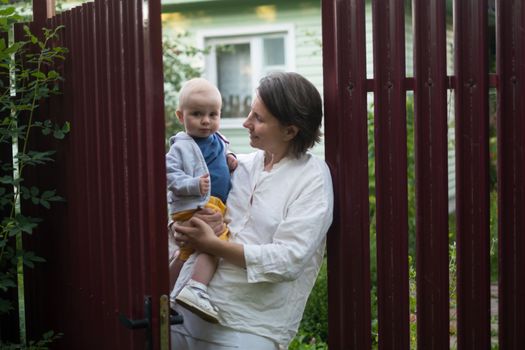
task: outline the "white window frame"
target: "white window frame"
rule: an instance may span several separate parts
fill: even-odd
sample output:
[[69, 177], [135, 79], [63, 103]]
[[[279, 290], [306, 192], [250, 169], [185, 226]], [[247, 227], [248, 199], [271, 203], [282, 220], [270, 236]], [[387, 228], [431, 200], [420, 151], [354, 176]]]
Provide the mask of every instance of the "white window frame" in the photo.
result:
[[[285, 64], [284, 66], [286, 71], [295, 71], [295, 28], [293, 24], [276, 24], [274, 25], [266, 25], [243, 27], [234, 27], [204, 30], [200, 30], [196, 32], [197, 47], [201, 49], [205, 49], [208, 42], [226, 44], [232, 44], [249, 43], [251, 52], [250, 56], [252, 68], [255, 70], [252, 75], [252, 80], [251, 85], [254, 90], [257, 86], [259, 81], [262, 76], [263, 58], [263, 37], [269, 37], [273, 34], [284, 35], [285, 57]], [[203, 76], [211, 82], [217, 85], [217, 64], [215, 50], [213, 46], [212, 49], [205, 57], [204, 71]], [[221, 121], [221, 128], [241, 128], [244, 118], [223, 118]]]

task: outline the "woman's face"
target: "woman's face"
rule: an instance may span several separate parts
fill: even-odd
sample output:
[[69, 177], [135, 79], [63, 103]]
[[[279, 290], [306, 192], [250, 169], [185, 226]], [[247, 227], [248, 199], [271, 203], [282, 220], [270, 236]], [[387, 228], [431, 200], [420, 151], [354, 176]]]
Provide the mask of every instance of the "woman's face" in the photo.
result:
[[242, 125], [249, 130], [250, 142], [251, 146], [274, 154], [279, 153], [286, 154], [288, 150], [290, 141], [287, 135], [286, 127], [283, 126], [276, 117], [271, 114], [257, 95], [253, 101], [250, 113]]

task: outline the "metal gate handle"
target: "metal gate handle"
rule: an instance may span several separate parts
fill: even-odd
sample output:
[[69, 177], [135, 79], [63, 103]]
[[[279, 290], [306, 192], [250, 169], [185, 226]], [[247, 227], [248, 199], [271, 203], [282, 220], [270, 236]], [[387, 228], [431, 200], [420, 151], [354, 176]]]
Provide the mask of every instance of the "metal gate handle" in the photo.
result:
[[[135, 320], [127, 318], [124, 314], [119, 314], [119, 321], [127, 328], [132, 330], [141, 329], [145, 329], [146, 333], [145, 350], [151, 350], [153, 345], [152, 318], [152, 303], [150, 295], [144, 298], [144, 310], [145, 318]], [[161, 321], [161, 349], [167, 349], [169, 345], [169, 326], [170, 325], [179, 324], [183, 323], [183, 316], [169, 308], [168, 296], [164, 295], [160, 299], [161, 315], [160, 319]], [[162, 316], [164, 315], [169, 315], [169, 317]], [[167, 321], [169, 325], [166, 325]]]
[[119, 321], [127, 328], [132, 330], [141, 329], [145, 328], [146, 333], [145, 348], [147, 350], [151, 350], [153, 342], [152, 335], [152, 304], [150, 296], [145, 296], [144, 301], [144, 310], [145, 318], [136, 320], [129, 319], [125, 315], [121, 314], [119, 316]]

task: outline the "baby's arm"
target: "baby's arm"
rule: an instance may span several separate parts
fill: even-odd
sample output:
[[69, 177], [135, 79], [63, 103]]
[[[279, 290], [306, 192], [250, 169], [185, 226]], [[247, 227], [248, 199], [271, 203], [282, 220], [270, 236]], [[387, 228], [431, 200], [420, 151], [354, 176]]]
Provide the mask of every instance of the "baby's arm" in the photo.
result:
[[202, 175], [199, 179], [200, 193], [201, 195], [205, 195], [210, 189], [210, 179], [209, 174], [204, 174], [206, 175]]
[[235, 170], [238, 164], [237, 158], [236, 157], [234, 153], [228, 153], [227, 156], [227, 161], [228, 167], [230, 171], [231, 172]]
[[181, 149], [177, 147], [176, 143], [171, 146], [169, 151], [166, 155], [166, 163], [167, 185], [168, 189], [177, 195], [182, 196], [200, 196], [201, 194], [200, 177], [194, 177], [185, 173], [183, 165], [183, 153]]

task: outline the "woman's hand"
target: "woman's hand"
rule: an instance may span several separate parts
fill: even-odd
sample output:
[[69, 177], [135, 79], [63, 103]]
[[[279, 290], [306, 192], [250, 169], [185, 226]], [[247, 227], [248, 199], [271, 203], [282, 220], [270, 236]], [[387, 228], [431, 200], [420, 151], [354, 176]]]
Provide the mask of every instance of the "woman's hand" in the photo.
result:
[[220, 241], [217, 237], [213, 229], [206, 222], [199, 218], [194, 216], [194, 217], [184, 223], [185, 224], [176, 223], [172, 226], [175, 232], [175, 240], [179, 246], [183, 247], [185, 246], [189, 246], [199, 251], [207, 252], [212, 249], [213, 245]]
[[203, 208], [195, 213], [193, 217], [196, 217], [207, 223], [214, 231], [216, 236], [220, 236], [224, 231], [226, 227], [226, 223], [221, 213], [208, 208]]

